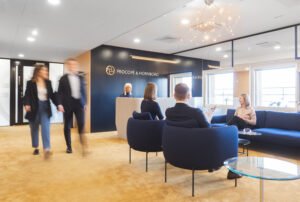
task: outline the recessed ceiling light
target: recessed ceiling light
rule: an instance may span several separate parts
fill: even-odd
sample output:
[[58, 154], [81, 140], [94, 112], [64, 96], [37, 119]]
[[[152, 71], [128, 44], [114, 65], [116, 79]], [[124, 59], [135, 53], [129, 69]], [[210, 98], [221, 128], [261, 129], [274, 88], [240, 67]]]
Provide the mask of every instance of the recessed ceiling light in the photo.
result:
[[275, 45], [274, 48], [274, 50], [278, 50], [282, 48], [281, 47], [280, 45]]
[[134, 43], [140, 43], [142, 41], [138, 38], [136, 38], [132, 41], [134, 41]]
[[224, 58], [228, 58], [229, 57], [226, 53], [223, 57]]
[[216, 50], [218, 52], [219, 52], [223, 49], [221, 47], [217, 47]]
[[17, 55], [19, 56], [17, 57], [24, 58], [24, 54], [21, 53]]
[[210, 38], [210, 36], [209, 35], [205, 35], [204, 38], [204, 40], [209, 40]]
[[38, 35], [38, 31], [36, 29], [31, 32], [31, 33], [33, 36], [37, 36]]
[[61, 2], [60, 0], [48, 0], [48, 3], [55, 6], [59, 5]]
[[181, 24], [186, 25], [188, 25], [190, 23], [189, 19], [182, 19], [181, 22]]
[[32, 42], [36, 41], [35, 40], [35, 38], [33, 37], [27, 37], [27, 41]]

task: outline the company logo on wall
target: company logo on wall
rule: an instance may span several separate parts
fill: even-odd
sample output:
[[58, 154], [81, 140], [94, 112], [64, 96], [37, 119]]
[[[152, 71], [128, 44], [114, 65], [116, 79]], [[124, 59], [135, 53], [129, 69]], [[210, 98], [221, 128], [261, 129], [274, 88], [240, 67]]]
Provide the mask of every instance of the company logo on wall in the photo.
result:
[[115, 68], [114, 66], [110, 65], [108, 65], [105, 69], [106, 74], [109, 76], [114, 76], [116, 74], [120, 75], [124, 75], [141, 76], [158, 77], [159, 75], [159, 73], [155, 72], [151, 72], [139, 71], [124, 69]]
[[110, 65], [109, 64], [106, 68], [106, 74], [110, 76], [113, 76], [115, 74], [116, 70], [114, 66]]

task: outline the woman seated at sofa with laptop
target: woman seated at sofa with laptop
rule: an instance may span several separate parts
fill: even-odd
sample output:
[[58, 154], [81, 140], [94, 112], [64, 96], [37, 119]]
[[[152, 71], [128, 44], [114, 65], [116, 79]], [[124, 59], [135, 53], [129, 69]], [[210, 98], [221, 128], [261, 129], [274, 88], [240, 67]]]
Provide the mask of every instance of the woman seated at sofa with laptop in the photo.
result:
[[240, 98], [239, 96], [240, 107], [237, 108], [235, 112], [234, 117], [226, 124], [231, 125], [235, 125], [237, 126], [239, 130], [241, 130], [245, 128], [253, 128], [256, 124], [256, 114], [254, 109], [250, 106], [250, 102], [249, 97], [247, 94], [241, 94]]
[[153, 120], [159, 119], [160, 120], [164, 119], [164, 117], [161, 111], [159, 104], [155, 101], [157, 96], [157, 88], [155, 83], [149, 82], [146, 87], [144, 91], [144, 98], [141, 104], [141, 112], [143, 113], [148, 112], [150, 113]]

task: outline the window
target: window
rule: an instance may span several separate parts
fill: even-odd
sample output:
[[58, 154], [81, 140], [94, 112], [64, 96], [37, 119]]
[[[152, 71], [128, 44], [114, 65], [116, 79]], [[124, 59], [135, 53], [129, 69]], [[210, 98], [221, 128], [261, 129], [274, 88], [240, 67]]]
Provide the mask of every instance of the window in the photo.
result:
[[207, 90], [208, 104], [229, 105], [233, 105], [233, 73], [231, 72], [229, 73], [208, 74]]
[[171, 74], [170, 77], [170, 96], [171, 98], [174, 94], [174, 90], [175, 86], [179, 83], [183, 83], [187, 84], [190, 89], [190, 92], [192, 92], [192, 73], [190, 72], [186, 72], [188, 73]]
[[291, 66], [280, 68], [272, 68], [258, 69], [254, 71], [255, 80], [255, 105], [262, 107], [275, 107], [290, 108], [294, 108], [296, 105], [296, 66]]

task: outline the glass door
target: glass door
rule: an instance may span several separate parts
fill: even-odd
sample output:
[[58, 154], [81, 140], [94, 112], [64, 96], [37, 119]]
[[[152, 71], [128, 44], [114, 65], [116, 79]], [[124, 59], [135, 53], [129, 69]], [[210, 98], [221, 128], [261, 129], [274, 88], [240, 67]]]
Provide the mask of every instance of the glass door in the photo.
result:
[[0, 126], [9, 126], [10, 124], [10, 69], [11, 71], [10, 64], [10, 60], [8, 59], [0, 59], [0, 67], [1, 71], [0, 78]]

